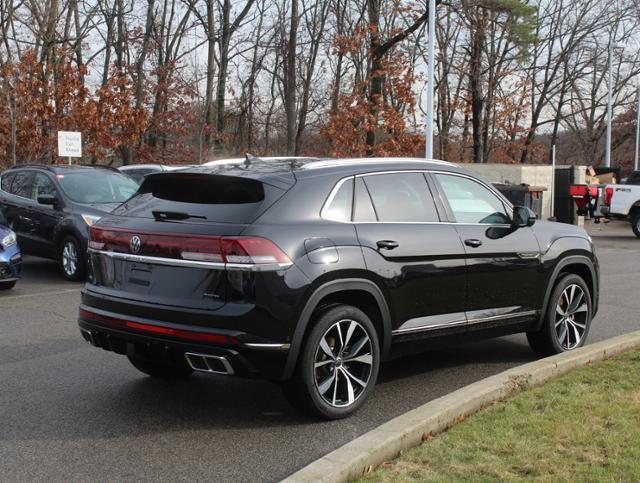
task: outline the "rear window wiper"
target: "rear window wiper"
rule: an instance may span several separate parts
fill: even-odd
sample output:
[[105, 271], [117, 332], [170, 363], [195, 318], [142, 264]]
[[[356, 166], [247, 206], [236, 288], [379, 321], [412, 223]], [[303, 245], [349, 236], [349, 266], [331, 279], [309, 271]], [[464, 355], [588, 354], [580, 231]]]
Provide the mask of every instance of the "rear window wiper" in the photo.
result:
[[202, 219], [207, 220], [206, 216], [198, 215], [194, 215], [187, 213], [182, 212], [162, 211], [151, 211], [156, 221], [175, 220], [198, 219]]

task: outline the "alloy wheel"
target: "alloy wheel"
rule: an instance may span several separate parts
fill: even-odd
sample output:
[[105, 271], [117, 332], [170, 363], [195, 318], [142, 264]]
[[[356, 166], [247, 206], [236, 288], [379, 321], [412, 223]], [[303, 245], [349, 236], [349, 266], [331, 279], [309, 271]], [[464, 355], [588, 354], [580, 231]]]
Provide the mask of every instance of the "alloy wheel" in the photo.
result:
[[71, 277], [75, 275], [77, 269], [78, 259], [78, 255], [77, 248], [74, 242], [68, 240], [63, 247], [62, 258], [62, 262], [63, 268], [67, 276]]
[[316, 350], [314, 362], [314, 372], [316, 388], [325, 402], [334, 407], [347, 407], [354, 403], [365, 391], [369, 383], [373, 362], [372, 342], [367, 332], [361, 324], [354, 320], [348, 319], [343, 319], [332, 325], [323, 335]]
[[556, 306], [555, 325], [555, 330], [558, 342], [564, 351], [573, 349], [579, 345], [587, 329], [589, 310], [585, 292], [578, 284], [571, 284], [565, 288], [559, 298]]

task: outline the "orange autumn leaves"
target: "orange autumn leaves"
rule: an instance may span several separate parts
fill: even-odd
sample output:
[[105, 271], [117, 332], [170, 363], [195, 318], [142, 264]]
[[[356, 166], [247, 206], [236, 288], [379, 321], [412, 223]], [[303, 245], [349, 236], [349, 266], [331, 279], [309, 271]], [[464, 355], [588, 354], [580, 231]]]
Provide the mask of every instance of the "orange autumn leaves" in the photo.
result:
[[[132, 146], [141, 136], [145, 126], [147, 115], [146, 109], [135, 107], [132, 82], [126, 73], [113, 73], [105, 83], [93, 91], [85, 87], [86, 68], [76, 66], [67, 52], [56, 52], [57, 59], [47, 62], [40, 62], [33, 52], [26, 52], [18, 63], [7, 63], [0, 70], [2, 96], [4, 102], [0, 103], [0, 150], [7, 153], [15, 142], [16, 163], [39, 162], [49, 163], [57, 161], [57, 130], [81, 131], [83, 135], [83, 154], [86, 160], [101, 162], [110, 159], [119, 148]], [[11, 164], [8, 156], [1, 161], [3, 165]]]

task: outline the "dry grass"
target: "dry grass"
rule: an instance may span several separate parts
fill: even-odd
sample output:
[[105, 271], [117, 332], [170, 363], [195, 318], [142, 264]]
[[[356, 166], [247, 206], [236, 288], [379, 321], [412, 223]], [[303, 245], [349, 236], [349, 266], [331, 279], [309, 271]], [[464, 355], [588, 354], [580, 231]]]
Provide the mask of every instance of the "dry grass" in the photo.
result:
[[478, 413], [446, 432], [406, 452], [397, 460], [387, 463], [372, 473], [363, 477], [361, 481], [505, 481], [521, 480], [560, 481], [640, 481], [640, 351], [633, 351], [619, 357], [580, 369], [540, 387], [527, 391]]

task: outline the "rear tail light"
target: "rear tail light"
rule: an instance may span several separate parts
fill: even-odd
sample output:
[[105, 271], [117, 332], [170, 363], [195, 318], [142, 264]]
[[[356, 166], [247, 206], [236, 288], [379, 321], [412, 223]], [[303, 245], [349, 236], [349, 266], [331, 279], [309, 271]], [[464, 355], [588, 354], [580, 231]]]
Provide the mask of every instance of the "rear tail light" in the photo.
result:
[[606, 187], [605, 190], [604, 204], [608, 206], [611, 204], [611, 201], [613, 194], [614, 191], [612, 187]]
[[[89, 248], [113, 252], [196, 261], [251, 265], [272, 264], [291, 264], [289, 257], [274, 243], [266, 238], [242, 236], [174, 235], [154, 233], [135, 233], [109, 228], [90, 227]], [[141, 240], [138, 245], [131, 242], [136, 236]]]

